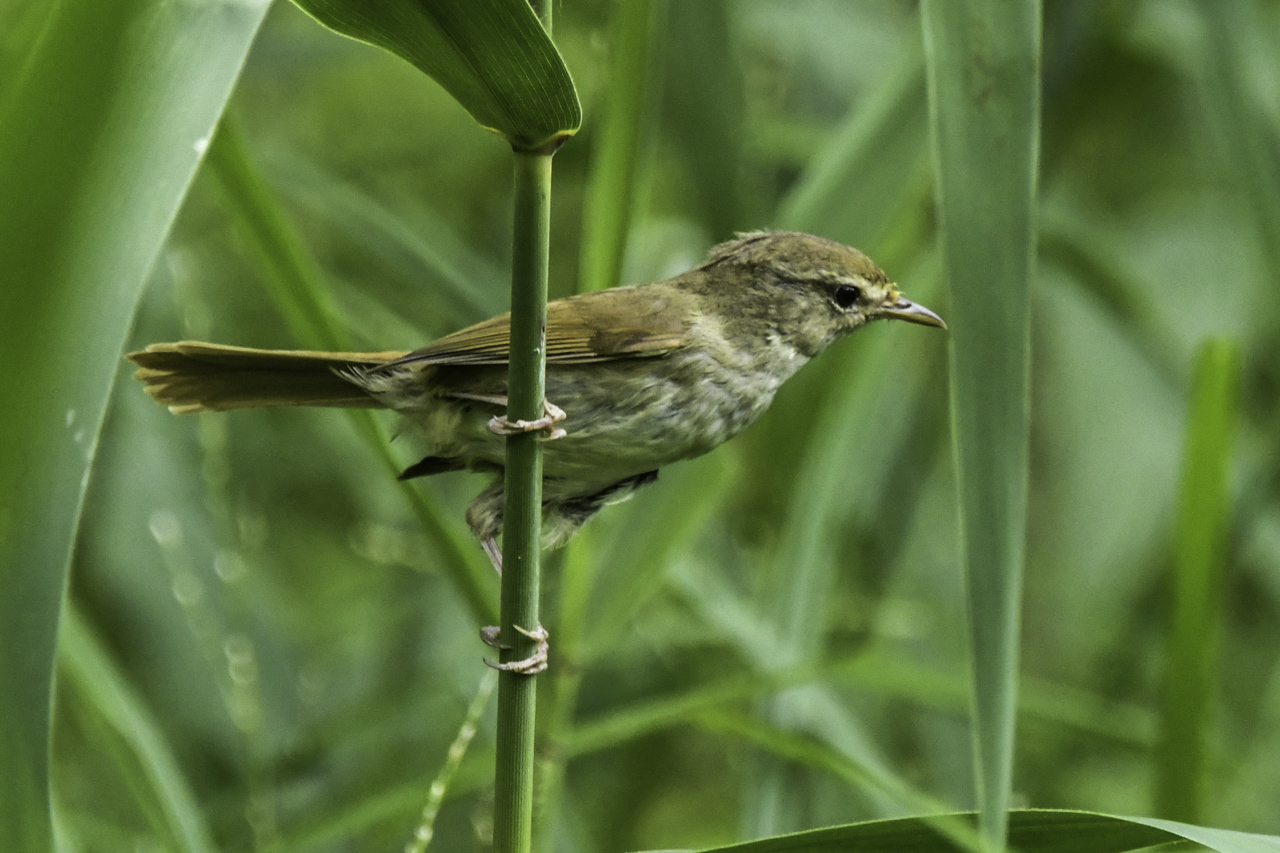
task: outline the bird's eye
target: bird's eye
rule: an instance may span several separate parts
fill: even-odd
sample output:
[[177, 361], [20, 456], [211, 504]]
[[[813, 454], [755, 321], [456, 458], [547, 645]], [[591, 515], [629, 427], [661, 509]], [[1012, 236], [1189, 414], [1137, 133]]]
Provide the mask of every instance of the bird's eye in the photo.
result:
[[858, 287], [849, 285], [839, 285], [834, 290], [833, 298], [838, 307], [844, 310], [847, 310], [855, 306], [861, 298], [861, 292]]

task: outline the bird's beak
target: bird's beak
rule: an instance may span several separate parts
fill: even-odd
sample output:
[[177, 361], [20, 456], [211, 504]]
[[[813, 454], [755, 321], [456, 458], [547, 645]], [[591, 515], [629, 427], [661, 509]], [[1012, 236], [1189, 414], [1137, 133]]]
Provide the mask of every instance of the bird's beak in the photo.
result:
[[881, 308], [876, 314], [876, 318], [887, 318], [903, 320], [909, 322], [946, 329], [946, 325], [942, 318], [930, 310], [903, 297], [899, 297], [892, 305]]

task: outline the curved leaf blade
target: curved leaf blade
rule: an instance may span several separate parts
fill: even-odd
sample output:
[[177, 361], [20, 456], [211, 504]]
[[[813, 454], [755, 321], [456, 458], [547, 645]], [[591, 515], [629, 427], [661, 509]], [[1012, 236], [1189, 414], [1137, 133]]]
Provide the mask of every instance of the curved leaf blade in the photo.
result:
[[70, 555], [100, 428], [134, 306], [267, 7], [268, 3], [221, 0], [196, 4], [174, 0], [134, 0], [128, 3], [64, 3], [56, 10], [5, 99], [0, 116], [0, 198], [22, 202], [0, 205], [0, 264], [6, 284], [0, 291], [0, 440], [0, 658], [0, 842], [4, 850], [47, 850], [51, 842], [48, 774], [50, 703], [56, 638]]
[[[1115, 853], [1175, 842], [1191, 841], [1222, 853], [1280, 853], [1280, 837], [1201, 827], [1150, 818], [1121, 817], [1082, 811], [1054, 810], [1024, 810], [1009, 812], [1008, 843], [1022, 853]], [[939, 829], [940, 817], [976, 821], [975, 813], [889, 819], [825, 828], [708, 849], [700, 853], [846, 853], [855, 849], [860, 853], [898, 853], [905, 850], [915, 853], [948, 853], [962, 849]]]
[[507, 139], [518, 150], [553, 149], [576, 132], [581, 122], [581, 107], [566, 65], [527, 0], [294, 0], [297, 5], [329, 29], [395, 53], [440, 83], [481, 125]]
[[173, 841], [182, 853], [213, 853], [217, 850], [197, 799], [155, 717], [108, 651], [101, 639], [79, 611], [73, 606], [68, 608], [60, 639], [60, 655], [63, 671], [87, 705], [117, 731], [133, 752], [146, 775], [155, 810], [164, 816]]

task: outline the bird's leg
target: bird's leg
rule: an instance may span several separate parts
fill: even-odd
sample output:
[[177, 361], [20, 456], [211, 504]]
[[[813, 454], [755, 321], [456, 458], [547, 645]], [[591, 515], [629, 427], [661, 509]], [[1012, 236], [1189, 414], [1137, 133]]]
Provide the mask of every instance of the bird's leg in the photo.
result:
[[544, 416], [531, 421], [520, 420], [510, 421], [504, 415], [491, 418], [487, 424], [488, 430], [494, 434], [506, 436], [539, 431], [545, 431], [547, 434], [544, 440], [552, 440], [560, 438], [567, 434], [564, 429], [555, 425], [566, 418], [566, 413], [560, 408], [544, 398], [543, 402]]
[[[495, 663], [485, 658], [486, 665], [498, 670], [533, 676], [547, 668], [549, 648], [549, 634], [541, 625], [531, 632], [515, 624], [514, 629], [528, 638], [536, 641], [537, 645], [533, 654], [521, 660], [505, 663]], [[481, 639], [485, 644], [498, 649], [509, 649], [511, 645], [500, 641], [500, 626], [485, 626], [480, 629]], [[482, 540], [482, 546], [500, 576], [502, 573], [502, 554], [494, 537], [487, 537]]]
[[[534, 675], [545, 670], [548, 664], [549, 646], [549, 633], [540, 625], [532, 632], [518, 625], [512, 625], [515, 630], [526, 637], [535, 641], [537, 645], [533, 654], [521, 660], [504, 663], [496, 663], [486, 658], [484, 662], [493, 669], [525, 675]], [[510, 649], [511, 645], [500, 640], [500, 626], [485, 626], [480, 629], [480, 637], [485, 644], [498, 649]]]
[[501, 550], [497, 543], [496, 538], [492, 537], [487, 537], [481, 540], [482, 547], [498, 575], [501, 577], [503, 568], [503, 559]]

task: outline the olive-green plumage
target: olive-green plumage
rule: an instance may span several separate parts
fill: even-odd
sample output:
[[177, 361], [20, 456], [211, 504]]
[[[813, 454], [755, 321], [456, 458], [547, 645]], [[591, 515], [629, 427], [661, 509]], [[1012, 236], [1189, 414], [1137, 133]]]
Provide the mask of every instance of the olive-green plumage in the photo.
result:
[[[703, 265], [669, 280], [575, 296], [548, 303], [546, 397], [568, 415], [560, 424], [566, 434], [544, 444], [544, 543], [549, 547], [563, 543], [604, 504], [624, 499], [653, 478], [662, 465], [705, 453], [744, 429], [766, 409], [780, 384], [836, 340], [874, 319], [894, 318], [945, 328], [937, 315], [901, 297], [884, 273], [861, 252], [826, 239], [792, 232], [756, 232], [715, 247]], [[428, 456], [404, 473], [411, 477], [464, 468], [500, 472], [504, 457], [504, 438], [493, 431], [489, 421], [505, 411], [510, 315], [502, 315], [445, 337], [415, 352], [339, 353], [258, 350], [201, 343], [160, 344], [130, 355], [149, 394], [179, 413], [284, 405], [387, 407], [405, 416], [427, 442]], [[468, 508], [468, 522], [488, 548], [501, 529], [502, 477]]]

